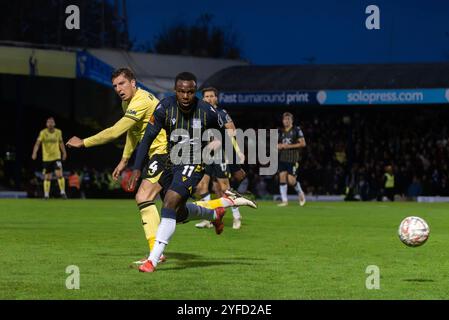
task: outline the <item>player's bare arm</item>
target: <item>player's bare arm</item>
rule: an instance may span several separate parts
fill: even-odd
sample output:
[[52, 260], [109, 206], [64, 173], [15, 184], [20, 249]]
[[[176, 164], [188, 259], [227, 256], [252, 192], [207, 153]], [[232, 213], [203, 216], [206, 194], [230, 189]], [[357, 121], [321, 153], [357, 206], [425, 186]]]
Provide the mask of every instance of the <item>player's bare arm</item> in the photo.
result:
[[62, 159], [64, 162], [67, 158], [67, 154], [65, 146], [63, 141], [62, 140], [59, 144], [60, 149], [62, 154]]
[[33, 149], [32, 156], [31, 155], [32, 160], [36, 160], [37, 158], [37, 153], [39, 150], [41, 143], [42, 142], [38, 139], [37, 139], [34, 145]]
[[78, 148], [87, 147], [91, 147], [107, 143], [116, 139], [127, 131], [134, 125], [136, 121], [127, 117], [123, 117], [112, 126], [106, 129], [93, 136], [84, 139], [74, 136], [65, 144], [69, 147]]
[[69, 139], [67, 143], [66, 142], [67, 147], [72, 148], [80, 148], [84, 147], [84, 143], [83, 140], [76, 136], [73, 136], [73, 137]]
[[127, 158], [122, 158], [121, 160], [114, 170], [112, 174], [113, 179], [116, 181], [117, 181], [124, 169], [127, 167], [129, 159]]

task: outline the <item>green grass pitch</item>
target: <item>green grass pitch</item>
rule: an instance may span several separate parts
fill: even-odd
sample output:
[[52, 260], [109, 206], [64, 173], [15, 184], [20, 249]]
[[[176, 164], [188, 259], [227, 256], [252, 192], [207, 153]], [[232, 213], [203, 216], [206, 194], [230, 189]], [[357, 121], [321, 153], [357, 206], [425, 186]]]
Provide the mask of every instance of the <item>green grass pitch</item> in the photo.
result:
[[[0, 200], [0, 299], [257, 299], [449, 299], [449, 204], [387, 203], [309, 203], [301, 209], [295, 202], [282, 209], [269, 202], [259, 203], [259, 209], [242, 208], [243, 224], [241, 231], [232, 230], [232, 213], [228, 212], [225, 231], [218, 237], [212, 229], [198, 231], [192, 222], [179, 226], [166, 251], [168, 261], [151, 274], [143, 274], [129, 267], [130, 263], [145, 256], [147, 247], [136, 206], [132, 200]], [[420, 216], [429, 223], [431, 230], [429, 241], [423, 247], [411, 248], [402, 245], [397, 236], [397, 228], [403, 218], [412, 215]], [[80, 290], [66, 289], [66, 268], [70, 265], [77, 265], [80, 271]], [[380, 268], [380, 289], [368, 290], [365, 285], [368, 276], [366, 269], [371, 264]]]

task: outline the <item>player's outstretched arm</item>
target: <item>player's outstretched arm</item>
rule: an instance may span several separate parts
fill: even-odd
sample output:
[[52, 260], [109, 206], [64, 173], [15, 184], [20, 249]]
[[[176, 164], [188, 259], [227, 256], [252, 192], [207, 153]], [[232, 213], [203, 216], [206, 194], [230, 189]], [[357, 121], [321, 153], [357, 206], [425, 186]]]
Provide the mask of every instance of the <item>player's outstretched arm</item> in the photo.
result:
[[74, 148], [91, 147], [99, 145], [105, 144], [118, 138], [128, 130], [134, 125], [136, 121], [127, 117], [123, 117], [112, 126], [106, 129], [93, 136], [83, 139], [81, 139], [75, 136], [68, 141], [66, 145]]

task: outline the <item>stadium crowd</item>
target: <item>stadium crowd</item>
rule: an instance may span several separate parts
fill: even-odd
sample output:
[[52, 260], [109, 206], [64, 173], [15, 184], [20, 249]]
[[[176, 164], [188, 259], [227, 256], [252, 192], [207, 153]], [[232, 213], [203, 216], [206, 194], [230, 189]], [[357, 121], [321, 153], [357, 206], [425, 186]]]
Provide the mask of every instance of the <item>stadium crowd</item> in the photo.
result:
[[304, 190], [309, 194], [325, 194], [334, 195], [346, 194], [348, 199], [370, 200], [375, 199], [381, 200], [384, 194], [385, 167], [391, 164], [395, 178], [394, 192], [401, 197], [412, 199], [420, 195], [427, 196], [434, 195], [449, 196], [448, 177], [449, 144], [448, 135], [449, 112], [442, 110], [394, 110], [351, 111], [346, 114], [325, 114], [306, 116], [298, 119], [308, 142], [307, 147], [303, 151], [298, 174]]
[[[365, 110], [360, 108], [340, 110], [334, 109], [318, 110], [311, 108], [294, 112], [296, 125], [302, 127], [308, 146], [301, 151], [301, 157], [298, 174], [302, 186], [307, 195], [346, 195], [347, 199], [374, 200], [381, 200], [384, 194], [384, 184], [385, 166], [392, 165], [395, 181], [394, 194], [404, 199], [413, 199], [419, 196], [449, 196], [449, 137], [448, 133], [449, 112], [445, 109], [408, 107]], [[113, 169], [103, 168], [99, 169], [98, 163], [86, 164], [90, 168], [76, 169], [77, 162], [69, 156], [67, 170], [74, 168], [80, 177], [79, 193], [68, 191], [69, 196], [93, 198], [102, 197], [133, 197], [124, 191], [120, 182], [113, 181], [111, 175]], [[258, 176], [258, 165], [244, 165], [248, 177], [238, 187], [240, 192], [251, 192], [260, 198], [271, 199], [273, 195], [279, 193], [278, 176]], [[249, 118], [229, 110], [238, 126], [244, 124], [243, 129], [252, 128], [279, 128], [281, 112], [262, 113]], [[0, 183], [5, 190], [13, 186], [12, 178], [14, 159], [8, 149], [2, 148], [2, 155], [0, 159]], [[35, 170], [22, 170], [27, 182], [23, 186], [31, 196], [36, 196], [42, 182], [39, 177], [39, 171]], [[67, 183], [70, 175], [75, 171], [65, 171]]]

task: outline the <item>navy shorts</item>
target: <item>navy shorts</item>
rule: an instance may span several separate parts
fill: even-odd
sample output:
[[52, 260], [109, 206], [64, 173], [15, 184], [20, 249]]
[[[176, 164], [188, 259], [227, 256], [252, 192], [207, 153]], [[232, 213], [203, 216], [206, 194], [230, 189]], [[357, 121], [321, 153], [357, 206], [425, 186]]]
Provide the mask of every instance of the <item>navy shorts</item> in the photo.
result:
[[281, 172], [288, 172], [288, 174], [295, 176], [297, 176], [297, 171], [299, 166], [297, 162], [296, 163], [284, 162], [280, 161], [279, 164], [278, 171]]
[[168, 189], [176, 192], [182, 196], [182, 198], [186, 200], [194, 194], [197, 185], [202, 178], [204, 174], [204, 166], [200, 164], [196, 165], [179, 165], [173, 166], [172, 171], [173, 176], [170, 187]]
[[205, 174], [209, 175], [210, 177], [214, 177], [220, 179], [229, 179], [230, 177], [229, 165], [225, 164], [227, 163], [224, 163], [220, 164], [214, 164], [206, 165], [205, 170]]
[[231, 174], [231, 175], [240, 170], [242, 170], [242, 168], [241, 164], [229, 164], [229, 166], [228, 164], [229, 170]]

